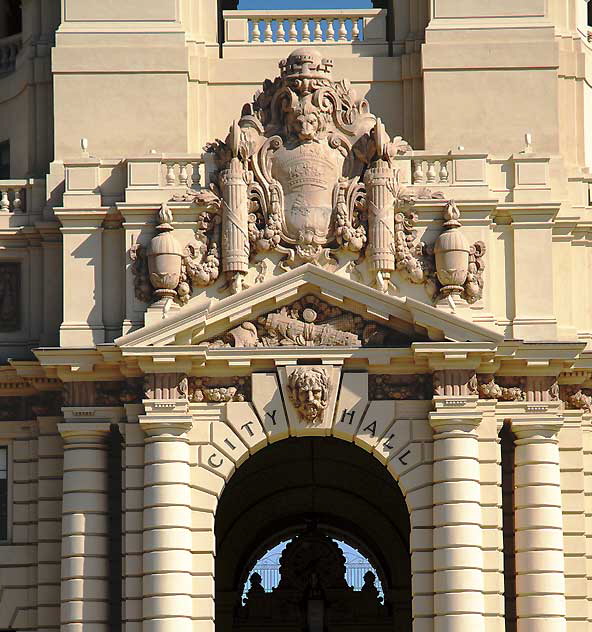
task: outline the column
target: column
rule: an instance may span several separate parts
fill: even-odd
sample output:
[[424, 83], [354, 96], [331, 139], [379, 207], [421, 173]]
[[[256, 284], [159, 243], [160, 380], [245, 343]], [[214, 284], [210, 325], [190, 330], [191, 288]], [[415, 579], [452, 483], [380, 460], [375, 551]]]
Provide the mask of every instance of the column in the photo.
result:
[[145, 430], [144, 469], [143, 554], [143, 632], [192, 632], [192, 524], [190, 470], [190, 447], [187, 433], [192, 427], [191, 417], [187, 414], [187, 401], [146, 401], [144, 403], [148, 415], [140, 416], [140, 425]]
[[561, 418], [552, 415], [546, 418], [525, 416], [511, 422], [515, 437], [515, 507], [517, 620], [519, 632], [560, 632], [566, 629], [566, 618], [563, 539], [563, 527], [558, 439], [557, 434], [562, 424]]
[[109, 632], [108, 517], [108, 465], [107, 440], [110, 430], [110, 422], [59, 423], [58, 428], [64, 440], [64, 461], [62, 523], [61, 617], [61, 632]]
[[430, 422], [434, 432], [434, 485], [433, 490], [434, 514], [434, 593], [435, 632], [456, 632], [460, 630], [484, 632], [484, 598], [482, 513], [481, 506], [479, 453], [477, 428], [481, 421], [481, 415], [477, 410], [457, 410], [430, 412]]

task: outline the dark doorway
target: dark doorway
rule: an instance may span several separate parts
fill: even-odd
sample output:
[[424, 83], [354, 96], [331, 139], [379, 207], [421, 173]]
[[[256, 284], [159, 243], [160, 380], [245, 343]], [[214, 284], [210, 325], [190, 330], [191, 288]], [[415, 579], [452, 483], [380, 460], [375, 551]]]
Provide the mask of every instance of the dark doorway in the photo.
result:
[[[355, 630], [385, 631], [395, 629], [405, 632], [411, 631], [410, 520], [402, 493], [386, 468], [361, 448], [336, 438], [291, 438], [265, 448], [243, 464], [229, 482], [219, 502], [216, 518], [216, 631], [299, 632]], [[277, 587], [267, 591], [257, 577], [253, 582], [251, 572], [255, 563], [268, 549], [287, 541], [279, 562], [281, 572]], [[349, 582], [340, 541], [359, 551], [370, 565], [362, 582]], [[251, 580], [249, 599], [244, 591], [246, 580]]]

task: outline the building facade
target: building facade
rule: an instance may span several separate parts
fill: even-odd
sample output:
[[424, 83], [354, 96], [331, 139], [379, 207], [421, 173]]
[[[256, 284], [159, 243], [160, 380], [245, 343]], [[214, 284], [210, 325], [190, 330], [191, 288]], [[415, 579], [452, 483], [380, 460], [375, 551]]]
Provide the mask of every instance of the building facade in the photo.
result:
[[[25, 0], [3, 2], [0, 26], [0, 629], [16, 631], [113, 632], [406, 630], [416, 632], [582, 632], [592, 627], [592, 220], [592, 54], [589, 6], [585, 0], [391, 0], [372, 9], [247, 11], [207, 0]], [[270, 593], [251, 571], [262, 555], [283, 541], [278, 584]], [[337, 541], [346, 542], [372, 564], [357, 591], [345, 580], [345, 560]]]

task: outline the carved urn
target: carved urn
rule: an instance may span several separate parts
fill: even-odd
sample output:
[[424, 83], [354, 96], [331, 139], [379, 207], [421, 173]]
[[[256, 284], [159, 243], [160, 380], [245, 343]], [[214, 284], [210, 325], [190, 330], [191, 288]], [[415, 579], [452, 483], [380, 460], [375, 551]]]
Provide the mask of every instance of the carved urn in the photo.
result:
[[159, 224], [156, 228], [157, 234], [150, 242], [147, 253], [149, 277], [151, 284], [156, 289], [154, 293], [158, 301], [170, 298], [175, 298], [177, 294], [176, 289], [180, 281], [182, 264], [182, 249], [173, 235], [172, 214], [169, 208], [163, 204], [158, 214]]
[[463, 292], [468, 272], [470, 247], [461, 230], [460, 217], [460, 212], [454, 203], [450, 201], [444, 213], [445, 221], [443, 225], [444, 230], [436, 240], [434, 248], [437, 276], [442, 286], [442, 295], [459, 294]]

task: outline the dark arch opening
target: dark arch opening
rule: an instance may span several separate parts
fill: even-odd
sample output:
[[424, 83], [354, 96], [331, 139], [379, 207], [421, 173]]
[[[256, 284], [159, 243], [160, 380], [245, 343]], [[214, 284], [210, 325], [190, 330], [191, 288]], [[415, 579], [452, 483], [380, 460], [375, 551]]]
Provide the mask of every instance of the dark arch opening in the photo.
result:
[[[404, 498], [398, 485], [386, 468], [362, 448], [335, 438], [312, 437], [287, 439], [262, 450], [247, 460], [229, 481], [219, 501], [216, 517], [216, 629], [220, 632], [242, 629], [240, 619], [243, 586], [254, 561], [267, 549], [288, 538], [308, 537], [312, 529], [329, 538], [344, 541], [359, 550], [379, 573], [380, 583], [384, 590], [384, 607], [391, 622], [396, 621], [398, 631], [411, 631], [411, 600], [410, 521]], [[302, 622], [276, 620], [269, 630], [296, 629]], [[340, 630], [338, 621], [331, 629]], [[356, 598], [345, 591], [348, 600]], [[369, 626], [374, 631], [382, 626]], [[358, 620], [357, 627], [365, 627]]]

